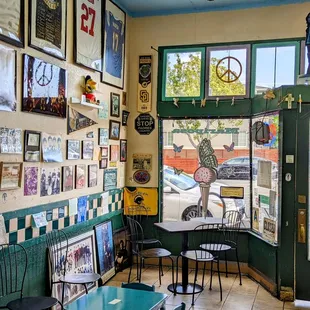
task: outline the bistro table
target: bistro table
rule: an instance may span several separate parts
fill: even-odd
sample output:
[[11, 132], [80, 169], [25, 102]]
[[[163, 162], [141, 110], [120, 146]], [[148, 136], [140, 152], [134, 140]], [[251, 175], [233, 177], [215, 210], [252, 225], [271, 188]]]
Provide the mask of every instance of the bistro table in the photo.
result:
[[90, 293], [81, 297], [65, 307], [68, 310], [91, 310], [122, 310], [135, 309], [139, 308], [139, 310], [158, 310], [163, 307], [168, 296], [162, 293], [153, 292], [116, 287], [102, 286]]
[[[160, 229], [170, 233], [182, 233], [182, 251], [187, 251], [189, 246], [188, 243], [188, 233], [194, 231], [197, 226], [202, 225], [218, 225], [227, 223], [227, 219], [210, 217], [205, 218], [194, 218], [190, 221], [181, 221], [169, 222], [155, 223], [154, 225]], [[182, 256], [182, 282], [176, 284], [176, 292], [179, 294], [192, 294], [193, 292], [194, 284], [188, 282], [188, 259]], [[196, 284], [195, 287], [195, 293], [200, 293], [203, 289], [202, 285]], [[168, 291], [174, 292], [174, 285], [173, 283], [168, 286]]]

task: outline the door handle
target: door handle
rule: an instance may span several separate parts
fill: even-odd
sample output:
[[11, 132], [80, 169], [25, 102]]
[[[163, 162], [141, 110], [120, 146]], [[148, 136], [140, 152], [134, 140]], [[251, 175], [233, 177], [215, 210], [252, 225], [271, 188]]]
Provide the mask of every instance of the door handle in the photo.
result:
[[298, 243], [306, 243], [306, 209], [299, 209], [298, 212]]

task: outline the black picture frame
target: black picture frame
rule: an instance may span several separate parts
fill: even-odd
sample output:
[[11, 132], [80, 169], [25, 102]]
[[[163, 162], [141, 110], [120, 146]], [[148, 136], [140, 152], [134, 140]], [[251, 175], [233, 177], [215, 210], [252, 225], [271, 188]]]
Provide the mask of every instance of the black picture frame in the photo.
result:
[[[88, 187], [96, 187], [98, 184], [98, 168], [97, 164], [90, 164], [92, 165], [88, 165]], [[96, 176], [95, 183], [92, 183], [91, 177], [91, 173], [93, 168], [97, 168], [95, 169], [96, 171]]]
[[[94, 141], [90, 140], [83, 140], [82, 143], [82, 159], [91, 160], [93, 160], [94, 154], [94, 150], [95, 146]], [[92, 148], [89, 148], [89, 146], [92, 146]], [[91, 153], [89, 151], [91, 150]], [[91, 154], [91, 158], [90, 155], [90, 153]]]
[[[77, 160], [81, 159], [81, 142], [80, 140], [68, 139], [66, 145], [66, 159], [69, 160]], [[70, 155], [69, 157], [70, 151], [69, 153], [70, 148], [70, 144], [72, 143], [75, 143], [79, 145], [78, 147], [79, 151], [78, 156]]]
[[106, 169], [108, 166], [108, 158], [102, 158], [99, 162], [99, 169]]
[[[41, 132], [28, 130], [25, 130], [24, 137], [24, 157], [23, 155], [24, 162], [40, 162], [41, 158]], [[38, 145], [34, 145], [36, 139], [30, 135], [37, 136]], [[29, 145], [29, 139], [31, 139], [31, 144], [33, 145]], [[32, 160], [29, 159], [32, 157], [34, 156], [36, 157]]]
[[[62, 15], [61, 22], [64, 22], [64, 29], [60, 29], [64, 31], [64, 38], [60, 37], [60, 44], [65, 44], [58, 49], [53, 43], [45, 41], [46, 45], [42, 47], [37, 45], [37, 42], [34, 42], [33, 33], [33, 28], [37, 27], [36, 26], [36, 22], [33, 22], [33, 18], [36, 19], [33, 15], [34, 15], [34, 7], [38, 1], [44, 1], [42, 0], [29, 0], [29, 17], [28, 24], [29, 22], [28, 35], [29, 39], [28, 40], [28, 45], [33, 48], [48, 55], [50, 55], [58, 59], [62, 60], [66, 60], [67, 48], [67, 14], [68, 0], [59, 0], [62, 4], [61, 8], [65, 8], [65, 13]], [[55, 52], [51, 51], [51, 47], [49, 47], [49, 50], [46, 49], [48, 44], [53, 45]], [[49, 6], [53, 7], [54, 3], [51, 2]], [[45, 39], [38, 38], [43, 42]], [[51, 28], [55, 28], [55, 26], [51, 26]], [[46, 15], [44, 20], [47, 20]], [[58, 54], [61, 53], [61, 55]]]
[[[119, 117], [120, 115], [120, 95], [116, 93], [111, 92], [110, 97], [110, 116], [115, 117]], [[117, 100], [118, 102], [115, 101]]]
[[[74, 189], [75, 185], [74, 181], [74, 177], [75, 171], [74, 166], [70, 165], [68, 166], [62, 166], [62, 192], [66, 192], [71, 191]], [[66, 176], [66, 172], [69, 171], [70, 173], [68, 177]], [[71, 176], [71, 180], [70, 179]], [[69, 182], [71, 181], [71, 183]]]
[[[106, 0], [105, 3], [103, 10], [105, 16], [103, 24], [102, 43], [103, 41], [103, 69], [101, 75], [101, 82], [106, 84], [120, 89], [124, 89], [124, 76], [125, 66], [126, 44], [126, 32], [127, 16], [125, 11], [120, 8], [117, 4], [112, 1], [108, 0]], [[119, 40], [124, 42], [123, 43], [124, 47], [122, 50], [122, 68], [121, 77], [118, 81], [118, 83], [112, 79], [105, 76], [106, 72], [105, 71], [105, 63], [111, 63], [111, 61], [106, 61], [106, 58], [109, 54], [106, 49], [108, 45], [104, 43], [106, 42], [106, 37], [107, 15], [107, 10], [109, 6], [111, 6], [115, 8], [119, 11], [119, 14], [124, 15], [124, 29], [123, 40]], [[112, 64], [113, 66], [113, 62], [112, 60]], [[113, 58], [113, 54], [112, 57], [110, 56], [112, 58]]]
[[[19, 25], [20, 32], [19, 36], [19, 40], [16, 40], [10, 36], [6, 35], [2, 33], [0, 35], [0, 40], [11, 45], [21, 48], [24, 48], [25, 30], [24, 23], [25, 25], [25, 9], [24, 0], [19, 0], [20, 4], [20, 8]], [[12, 1], [10, 0], [1, 0], [1, 2], [5, 1], [10, 4], [12, 4]], [[0, 13], [0, 17], [1, 19], [1, 15]], [[1, 26], [0, 28], [1, 30]]]
[[[119, 121], [110, 120], [109, 123], [109, 139], [114, 140], [119, 140], [120, 138], [120, 131], [121, 125]], [[116, 125], [118, 126], [118, 130], [115, 130], [115, 126], [112, 125]]]
[[130, 112], [129, 112], [125, 110], [123, 110], [122, 113], [122, 126], [127, 126], [128, 123], [128, 119]]
[[121, 139], [120, 142], [120, 162], [127, 162], [127, 140], [125, 139]]

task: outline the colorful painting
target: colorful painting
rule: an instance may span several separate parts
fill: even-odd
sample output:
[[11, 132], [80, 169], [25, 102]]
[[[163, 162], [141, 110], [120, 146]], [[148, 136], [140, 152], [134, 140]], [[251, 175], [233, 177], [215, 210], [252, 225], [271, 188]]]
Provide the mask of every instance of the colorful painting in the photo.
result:
[[[7, 47], [0, 45], [0, 111], [15, 112], [16, 110], [16, 82], [15, 84], [16, 76], [16, 51]], [[0, 17], [1, 15], [1, 2], [0, 5]], [[0, 30], [1, 28], [1, 21], [4, 21], [0, 19]]]
[[76, 160], [80, 159], [80, 141], [78, 140], [67, 140], [67, 160]]
[[21, 187], [22, 167], [23, 163], [5, 163], [1, 162], [0, 165], [0, 190], [2, 191], [6, 190], [17, 189]]
[[119, 117], [120, 115], [120, 95], [115, 93], [111, 93], [110, 102], [110, 115], [113, 117]]
[[69, 107], [68, 110], [68, 134], [70, 134], [74, 132], [91, 126], [97, 124], [97, 123], [86, 116]]
[[82, 157], [84, 159], [92, 160], [93, 159], [94, 149], [94, 141], [87, 140], [83, 140], [85, 141], [82, 141], [83, 148]]
[[24, 57], [23, 86], [23, 94], [22, 111], [26, 112], [37, 113], [62, 118], [66, 118], [67, 112], [67, 75], [66, 70], [37, 58], [25, 54]]
[[60, 190], [61, 174], [60, 168], [42, 168], [41, 171], [41, 190], [40, 188], [41, 193], [41, 197], [56, 195], [60, 194]]
[[125, 37], [126, 15], [124, 11], [122, 10], [115, 4], [109, 0], [106, 1], [105, 15], [104, 36], [104, 40], [103, 44], [104, 48], [103, 56], [103, 65], [102, 82], [123, 89], [124, 83], [124, 67], [125, 57]]
[[36, 167], [24, 167], [24, 196], [28, 196], [37, 195], [38, 191], [38, 168]]
[[100, 146], [104, 146], [109, 145], [109, 130], [104, 128], [99, 128], [99, 136], [98, 145]]
[[26, 130], [25, 132], [24, 139], [24, 161], [27, 162], [40, 162], [41, 140], [41, 133], [39, 132]]
[[44, 133], [42, 133], [42, 151], [43, 161], [46, 162], [59, 162], [57, 163], [63, 162], [62, 151], [62, 138], [60, 135], [56, 135]]
[[85, 187], [86, 179], [86, 165], [76, 165], [75, 185], [76, 190], [77, 189], [81, 189]]
[[119, 159], [119, 145], [110, 145], [110, 161], [113, 162], [117, 162]]
[[112, 190], [113, 189], [117, 188], [117, 169], [108, 169], [104, 171], [104, 191]]
[[126, 162], [127, 160], [127, 140], [121, 139], [120, 142], [120, 162]]
[[78, 213], [77, 221], [78, 223], [85, 222], [87, 219], [87, 196], [82, 196], [84, 197], [79, 197], [77, 203], [77, 215]]
[[21, 129], [17, 129], [5, 128], [1, 127], [0, 130], [0, 153], [5, 154], [22, 154], [22, 131]]
[[62, 167], [62, 191], [65, 192], [73, 190], [73, 166], [66, 166]]
[[97, 186], [98, 172], [98, 167], [95, 163], [94, 165], [89, 165], [88, 168], [88, 187], [93, 187]]

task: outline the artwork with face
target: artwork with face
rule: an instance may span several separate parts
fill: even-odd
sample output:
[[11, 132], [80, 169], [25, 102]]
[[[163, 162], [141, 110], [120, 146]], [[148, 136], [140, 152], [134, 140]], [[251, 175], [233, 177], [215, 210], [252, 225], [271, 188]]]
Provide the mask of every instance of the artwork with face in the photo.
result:
[[38, 168], [36, 167], [25, 167], [24, 170], [24, 196], [28, 196], [37, 195], [38, 181]]
[[65, 166], [63, 167], [62, 168], [62, 188], [63, 192], [69, 191], [73, 190], [73, 166]]
[[81, 189], [85, 187], [86, 177], [86, 165], [76, 165], [76, 175], [75, 177], [76, 189]]
[[59, 135], [55, 135], [44, 133], [42, 133], [42, 151], [43, 161], [46, 162], [61, 162], [63, 161], [62, 154], [62, 137]]
[[61, 174], [60, 168], [50, 168], [46, 167], [41, 169], [41, 197], [55, 195], [60, 194], [60, 190]]

